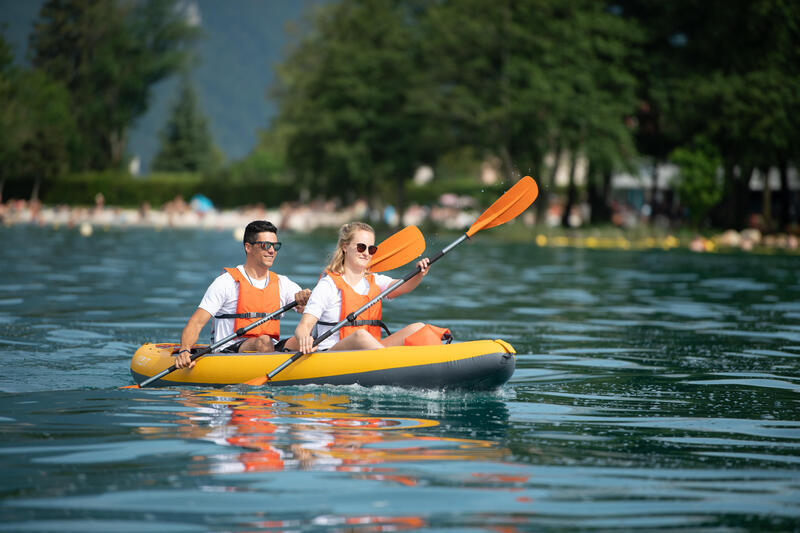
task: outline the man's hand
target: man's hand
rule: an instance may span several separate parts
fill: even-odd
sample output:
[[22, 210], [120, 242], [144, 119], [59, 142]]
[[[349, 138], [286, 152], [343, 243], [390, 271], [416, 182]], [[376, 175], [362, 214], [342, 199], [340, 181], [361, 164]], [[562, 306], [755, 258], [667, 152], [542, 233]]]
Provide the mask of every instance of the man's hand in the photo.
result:
[[181, 346], [178, 354], [175, 360], [175, 366], [180, 369], [181, 368], [193, 368], [195, 365], [195, 361], [189, 360], [192, 354], [188, 346]]
[[295, 300], [297, 303], [295, 310], [299, 313], [303, 313], [306, 304], [311, 294], [311, 289], [305, 289], [300, 291], [295, 294]]

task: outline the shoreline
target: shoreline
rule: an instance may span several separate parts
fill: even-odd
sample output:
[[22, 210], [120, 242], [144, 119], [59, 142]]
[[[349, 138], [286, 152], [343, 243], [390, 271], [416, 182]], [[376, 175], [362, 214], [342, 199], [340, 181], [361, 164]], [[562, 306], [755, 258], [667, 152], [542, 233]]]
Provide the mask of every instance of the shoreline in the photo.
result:
[[[0, 224], [5, 227], [32, 226], [76, 229], [83, 237], [90, 237], [96, 229], [125, 228], [230, 230], [239, 239], [245, 227], [252, 220], [270, 220], [282, 231], [309, 233], [316, 230], [335, 230], [351, 220], [365, 220], [377, 225], [400, 226], [400, 217], [370, 211], [365, 201], [338, 210], [332, 202], [315, 202], [305, 205], [286, 205], [269, 209], [262, 206], [251, 206], [229, 210], [196, 209], [182, 201], [171, 202], [159, 209], [151, 208], [146, 204], [138, 209], [105, 206], [100, 204], [93, 207], [49, 206], [21, 200], [12, 200], [0, 206]], [[498, 232], [505, 238], [516, 240], [532, 240], [537, 247], [550, 247], [616, 250], [681, 249], [702, 253], [738, 251], [769, 254], [782, 253], [791, 255], [800, 254], [798, 235], [787, 233], [763, 235], [758, 229], [728, 230], [707, 235], [688, 229], [673, 230], [647, 226], [626, 229], [615, 226], [585, 226], [573, 228], [535, 224], [534, 212], [528, 211], [519, 218], [520, 222]], [[467, 228], [481, 213], [454, 207], [433, 207], [410, 206], [402, 218], [402, 225], [428, 226], [445, 231], [461, 232]]]

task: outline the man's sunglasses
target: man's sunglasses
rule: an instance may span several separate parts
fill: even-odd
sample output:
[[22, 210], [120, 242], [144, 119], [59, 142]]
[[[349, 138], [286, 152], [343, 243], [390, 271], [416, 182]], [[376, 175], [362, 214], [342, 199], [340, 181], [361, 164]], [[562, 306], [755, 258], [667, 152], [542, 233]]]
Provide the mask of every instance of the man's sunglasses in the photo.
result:
[[256, 245], [260, 246], [262, 250], [266, 251], [273, 247], [276, 252], [281, 248], [282, 244], [281, 242], [259, 241], [250, 242], [251, 245]]
[[377, 252], [378, 248], [377, 245], [369, 245], [369, 246], [363, 243], [357, 243], [356, 245], [356, 249], [359, 253], [363, 253], [364, 251], [368, 250], [369, 255], [373, 255]]

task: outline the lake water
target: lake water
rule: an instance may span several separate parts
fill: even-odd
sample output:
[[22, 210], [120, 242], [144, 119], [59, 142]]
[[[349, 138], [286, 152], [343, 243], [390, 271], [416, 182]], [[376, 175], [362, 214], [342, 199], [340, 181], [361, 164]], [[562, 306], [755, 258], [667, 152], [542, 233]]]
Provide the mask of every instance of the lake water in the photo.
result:
[[[457, 339], [503, 338], [517, 349], [517, 371], [506, 386], [494, 393], [465, 393], [356, 387], [119, 389], [130, 384], [130, 355], [145, 341], [175, 341], [210, 281], [222, 268], [242, 262], [243, 250], [228, 231], [108, 230], [83, 239], [76, 230], [16, 227], [0, 229], [0, 361], [0, 531], [486, 531], [680, 529], [711, 531], [800, 530], [800, 259], [796, 256], [704, 255], [678, 251], [627, 252], [545, 248], [499, 241], [488, 229], [439, 260], [418, 290], [383, 307], [391, 328], [419, 320], [451, 328]], [[284, 234], [276, 270], [312, 287], [332, 243], [331, 238]], [[429, 238], [429, 256], [456, 237]], [[294, 329], [296, 315], [284, 321], [284, 332]]]

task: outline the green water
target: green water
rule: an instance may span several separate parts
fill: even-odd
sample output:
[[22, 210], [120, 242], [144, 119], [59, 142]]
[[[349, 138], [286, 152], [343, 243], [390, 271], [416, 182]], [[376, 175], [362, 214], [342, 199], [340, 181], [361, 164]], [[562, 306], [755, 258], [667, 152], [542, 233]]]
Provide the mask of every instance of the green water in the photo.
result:
[[[517, 349], [517, 370], [509, 383], [496, 393], [461, 393], [383, 388], [330, 387], [131, 390], [129, 358], [143, 341], [175, 341], [210, 280], [224, 267], [242, 262], [241, 246], [228, 231], [100, 231], [84, 239], [75, 230], [0, 228], [0, 469], [0, 531], [486, 531], [593, 530], [800, 531], [800, 259], [791, 256], [703, 255], [679, 251], [623, 252], [537, 248], [532, 245], [500, 242], [487, 230], [438, 261], [419, 289], [383, 307], [391, 328], [418, 320], [449, 327], [458, 339], [503, 338]], [[285, 234], [276, 270], [312, 287], [332, 243], [329, 238]], [[456, 238], [427, 236], [430, 256]], [[292, 315], [283, 324], [287, 334], [297, 322]]]

